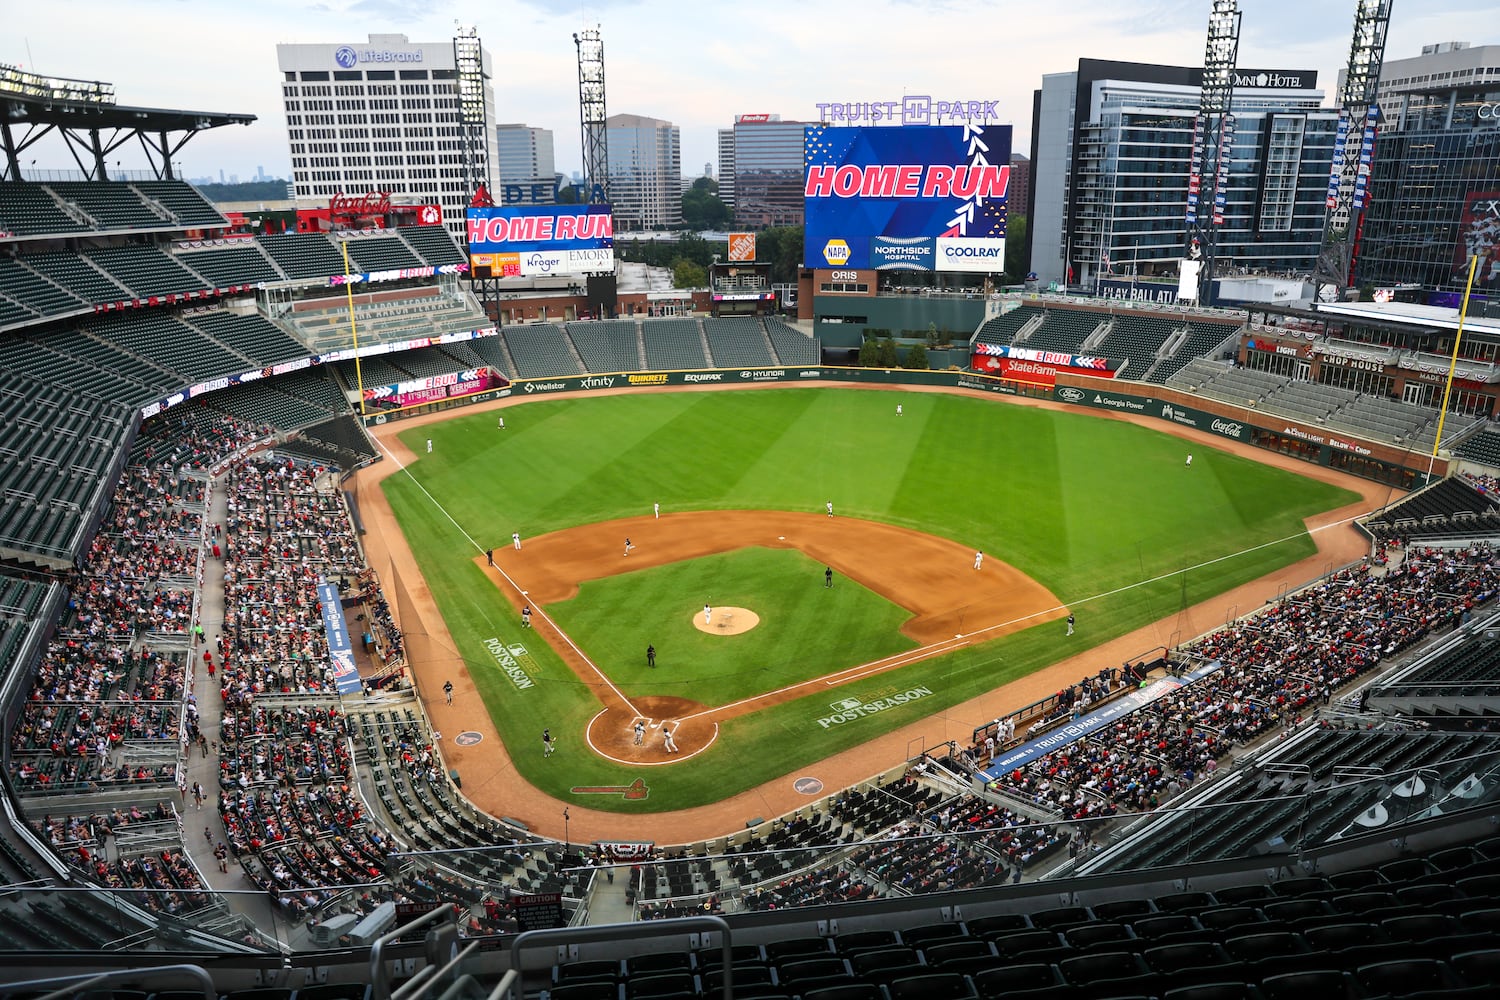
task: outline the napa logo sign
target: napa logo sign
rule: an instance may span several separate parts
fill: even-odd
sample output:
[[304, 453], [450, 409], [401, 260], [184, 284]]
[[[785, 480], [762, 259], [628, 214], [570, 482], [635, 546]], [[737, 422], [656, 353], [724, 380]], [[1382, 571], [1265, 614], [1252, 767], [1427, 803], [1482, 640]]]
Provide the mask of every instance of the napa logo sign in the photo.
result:
[[823, 257], [831, 266], [840, 266], [844, 264], [850, 259], [851, 251], [847, 242], [843, 239], [835, 238], [827, 241], [823, 250]]

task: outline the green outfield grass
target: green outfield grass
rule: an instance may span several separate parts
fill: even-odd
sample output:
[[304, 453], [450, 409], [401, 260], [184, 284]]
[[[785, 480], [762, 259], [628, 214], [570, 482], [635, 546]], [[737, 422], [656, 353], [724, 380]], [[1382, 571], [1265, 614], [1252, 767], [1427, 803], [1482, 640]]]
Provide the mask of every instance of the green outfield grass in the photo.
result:
[[[915, 648], [918, 644], [897, 632], [911, 613], [851, 580], [839, 577], [831, 590], [824, 587], [824, 566], [797, 551], [755, 547], [583, 583], [576, 598], [548, 605], [546, 611], [627, 696], [668, 695], [717, 706]], [[757, 612], [762, 625], [738, 636], [704, 634], [693, 625], [706, 598], [719, 608], [737, 606]], [[648, 644], [656, 646], [658, 667], [648, 668], [644, 653]]]
[[[787, 389], [732, 393], [655, 392], [616, 397], [548, 399], [506, 411], [507, 431], [497, 431], [492, 413], [464, 416], [402, 434], [419, 461], [384, 487], [462, 656], [524, 777], [560, 797], [571, 784], [624, 784], [643, 773], [578, 752], [583, 727], [600, 707], [589, 690], [546, 649], [517, 627], [513, 613], [471, 559], [482, 548], [508, 545], [511, 530], [529, 536], [584, 523], [665, 510], [766, 508], [817, 511], [831, 498], [841, 514], [888, 522], [946, 537], [1017, 566], [1074, 609], [1079, 633], [1066, 640], [1057, 625], [1047, 625], [730, 721], [713, 749], [683, 766], [646, 768], [652, 791], [647, 801], [590, 800], [591, 807], [636, 811], [675, 809], [722, 798], [913, 721], [1275, 570], [1314, 551], [1300, 519], [1357, 499], [1347, 491], [1196, 444], [1192, 469], [1183, 467], [1189, 445], [1169, 435], [1085, 413], [1016, 406], [994, 398], [847, 389]], [[529, 687], [517, 689], [484, 642], [527, 640]], [[832, 724], [833, 706], [847, 698], [882, 704], [883, 710]], [[631, 657], [643, 657], [645, 632], [622, 637], [621, 679], [633, 684]], [[575, 737], [544, 762], [538, 737], [542, 725]], [[859, 618], [822, 624], [861, 631], [873, 643], [889, 626]], [[888, 695], [913, 691], [919, 695], [898, 705]], [[678, 605], [652, 614], [684, 615]], [[623, 617], [649, 613], [638, 605]]]

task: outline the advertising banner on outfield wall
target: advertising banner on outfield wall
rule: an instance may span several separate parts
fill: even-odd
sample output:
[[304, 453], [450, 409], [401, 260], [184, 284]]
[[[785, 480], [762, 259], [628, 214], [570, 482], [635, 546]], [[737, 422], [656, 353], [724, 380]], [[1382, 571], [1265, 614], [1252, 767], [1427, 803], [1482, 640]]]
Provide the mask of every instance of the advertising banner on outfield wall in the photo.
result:
[[1253, 428], [1245, 423], [1231, 420], [1193, 408], [1152, 398], [1071, 386], [1063, 386], [1054, 388], [1053, 397], [1060, 402], [1154, 417], [1184, 426], [1240, 441], [1250, 441]]
[[902, 127], [834, 127], [815, 124], [805, 129], [805, 199], [804, 262], [808, 268], [889, 268], [997, 273], [1003, 272], [1011, 137], [1010, 125]]
[[1116, 366], [1103, 357], [1074, 355], [1064, 352], [1045, 351], [1004, 345], [977, 343], [971, 358], [971, 367], [983, 374], [1038, 385], [1053, 386], [1059, 373], [1077, 374], [1100, 378], [1114, 378]]
[[364, 387], [363, 398], [368, 406], [390, 408], [411, 406], [480, 393], [509, 384], [505, 378], [489, 367], [475, 369], [416, 379], [394, 384]]

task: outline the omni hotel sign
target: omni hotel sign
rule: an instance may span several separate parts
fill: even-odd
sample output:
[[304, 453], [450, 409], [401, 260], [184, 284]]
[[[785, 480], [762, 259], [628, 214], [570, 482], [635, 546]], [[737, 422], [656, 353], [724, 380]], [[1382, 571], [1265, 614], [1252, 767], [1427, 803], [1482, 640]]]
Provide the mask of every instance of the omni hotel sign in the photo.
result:
[[926, 95], [905, 95], [900, 100], [882, 101], [817, 102], [818, 121], [849, 125], [916, 126], [1001, 123], [1010, 121], [1010, 116], [1001, 114], [998, 109], [999, 100], [936, 100]]

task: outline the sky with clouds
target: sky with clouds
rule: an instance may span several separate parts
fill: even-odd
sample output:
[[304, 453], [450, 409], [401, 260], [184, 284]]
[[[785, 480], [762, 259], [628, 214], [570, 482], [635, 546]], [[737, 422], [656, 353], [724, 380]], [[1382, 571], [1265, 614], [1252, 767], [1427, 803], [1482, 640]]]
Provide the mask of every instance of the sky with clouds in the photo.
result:
[[[640, 114], [672, 121], [681, 128], [683, 172], [694, 175], [717, 159], [716, 132], [740, 113], [778, 113], [788, 119], [815, 119], [817, 102], [897, 100], [904, 94], [929, 94], [936, 100], [996, 100], [1015, 125], [1015, 149], [1029, 148], [1031, 94], [1045, 74], [1074, 70], [1080, 57], [1201, 66], [1209, 0], [1074, 0], [1061, 7], [1020, 0], [867, 0], [863, 3], [603, 0], [583, 4], [537, 0], [495, 0], [482, 4], [429, 0], [255, 0], [72, 0], [62, 5], [32, 0], [0, 0], [0, 61], [48, 75], [110, 81], [121, 104], [255, 114], [254, 125], [216, 129], [192, 139], [178, 157], [189, 177], [219, 173], [290, 175], [275, 48], [278, 43], [363, 43], [370, 33], [401, 33], [418, 42], [450, 40], [456, 24], [474, 25], [493, 60], [497, 122], [517, 121], [554, 130], [557, 168], [568, 173], [580, 165], [574, 30], [598, 25], [604, 44], [609, 113]], [[1241, 67], [1317, 70], [1324, 93], [1331, 93], [1348, 54], [1355, 0], [1242, 0]], [[1389, 59], [1416, 56], [1424, 43], [1459, 40], [1479, 45], [1500, 42], [1494, 0], [1395, 0], [1386, 53]], [[31, 149], [39, 168], [68, 169], [74, 166], [60, 141], [48, 137]], [[146, 166], [139, 154], [123, 148], [118, 155], [126, 168]]]

